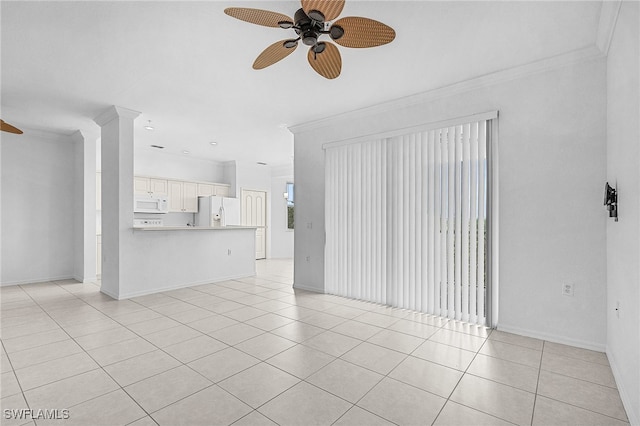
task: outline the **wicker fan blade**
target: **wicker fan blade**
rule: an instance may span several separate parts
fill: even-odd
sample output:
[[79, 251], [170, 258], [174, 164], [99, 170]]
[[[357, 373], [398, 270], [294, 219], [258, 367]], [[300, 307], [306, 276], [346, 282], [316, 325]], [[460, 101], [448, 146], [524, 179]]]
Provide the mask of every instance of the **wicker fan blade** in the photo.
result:
[[395, 39], [395, 31], [390, 27], [380, 22], [368, 18], [360, 17], [347, 17], [337, 20], [332, 26], [339, 26], [344, 30], [344, 34], [339, 38], [333, 40], [341, 46], [353, 48], [365, 48], [383, 45], [389, 43]]
[[331, 21], [338, 17], [339, 14], [341, 13], [345, 3], [345, 0], [301, 0], [302, 8], [308, 16], [311, 11], [317, 11], [321, 12], [324, 16], [324, 21]]
[[7, 123], [0, 119], [0, 130], [6, 132], [17, 134], [23, 134], [23, 131]]
[[227, 15], [243, 21], [269, 27], [279, 27], [279, 22], [288, 22], [293, 23], [293, 20], [286, 15], [261, 9], [243, 8], [226, 8], [224, 11]]
[[283, 59], [292, 53], [297, 47], [297, 42], [293, 47], [289, 48], [285, 47], [284, 44], [287, 40], [281, 40], [271, 45], [264, 50], [256, 59], [253, 64], [253, 69], [262, 69], [267, 67]]
[[324, 51], [315, 54], [313, 45], [308, 52], [308, 60], [312, 68], [320, 75], [328, 79], [334, 79], [340, 75], [342, 62], [340, 53], [334, 44], [327, 42], [322, 42], [320, 43], [325, 45]]

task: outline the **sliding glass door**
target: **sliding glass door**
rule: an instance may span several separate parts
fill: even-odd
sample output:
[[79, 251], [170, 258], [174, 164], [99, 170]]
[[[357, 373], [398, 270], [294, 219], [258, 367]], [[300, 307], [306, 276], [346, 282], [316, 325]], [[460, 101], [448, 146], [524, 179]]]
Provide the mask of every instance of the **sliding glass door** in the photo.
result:
[[490, 210], [489, 195], [491, 118], [436, 128], [415, 130], [402, 134], [355, 142], [327, 146], [325, 152], [326, 204], [325, 290], [329, 293], [410, 309], [482, 325], [488, 324], [487, 317], [489, 301], [488, 283], [489, 247], [488, 233]]

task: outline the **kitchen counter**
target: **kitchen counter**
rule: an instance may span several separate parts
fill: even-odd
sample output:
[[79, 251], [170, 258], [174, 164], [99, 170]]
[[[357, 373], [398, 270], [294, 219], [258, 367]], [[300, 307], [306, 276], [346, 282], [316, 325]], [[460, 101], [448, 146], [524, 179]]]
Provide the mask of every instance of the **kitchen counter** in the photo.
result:
[[157, 227], [133, 227], [134, 230], [139, 231], [181, 231], [185, 230], [189, 231], [204, 230], [210, 231], [211, 230], [230, 230], [251, 229], [255, 230], [257, 228], [254, 226], [236, 226], [214, 227], [192, 226], [161, 226]]

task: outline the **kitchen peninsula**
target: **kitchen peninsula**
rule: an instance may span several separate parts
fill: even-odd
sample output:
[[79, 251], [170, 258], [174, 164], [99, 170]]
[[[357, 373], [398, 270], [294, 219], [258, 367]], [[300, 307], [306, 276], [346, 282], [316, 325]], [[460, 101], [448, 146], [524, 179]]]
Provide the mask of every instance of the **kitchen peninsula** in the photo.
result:
[[238, 226], [216, 227], [157, 227], [131, 228], [131, 264], [120, 265], [127, 271], [127, 282], [132, 283], [117, 296], [122, 299], [184, 287], [255, 275], [255, 227]]

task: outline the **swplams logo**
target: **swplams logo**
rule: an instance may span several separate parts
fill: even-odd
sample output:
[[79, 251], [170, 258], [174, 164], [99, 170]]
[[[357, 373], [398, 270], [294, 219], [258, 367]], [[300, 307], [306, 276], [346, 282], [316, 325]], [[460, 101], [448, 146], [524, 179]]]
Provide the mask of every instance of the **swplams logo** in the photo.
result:
[[4, 419], [9, 420], [9, 419], [26, 420], [65, 420], [70, 418], [70, 414], [68, 409], [4, 409], [3, 411]]

